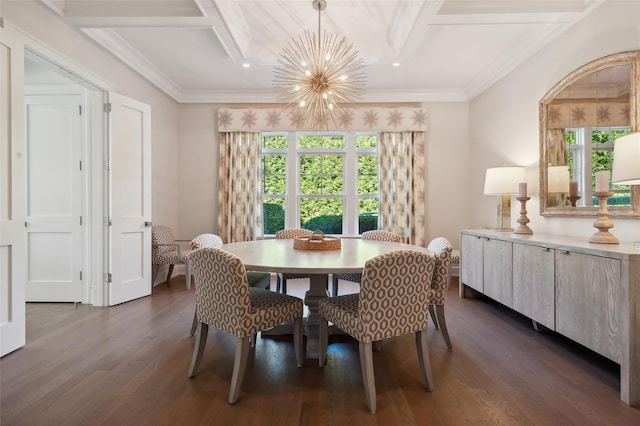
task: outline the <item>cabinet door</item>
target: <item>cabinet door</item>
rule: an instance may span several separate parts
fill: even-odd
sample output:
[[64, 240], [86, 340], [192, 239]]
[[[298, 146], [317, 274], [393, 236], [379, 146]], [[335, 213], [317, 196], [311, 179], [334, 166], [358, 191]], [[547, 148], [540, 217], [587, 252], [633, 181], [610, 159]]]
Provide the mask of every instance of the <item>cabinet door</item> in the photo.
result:
[[560, 333], [610, 359], [616, 362], [621, 363], [620, 340], [622, 331], [619, 322], [620, 314], [618, 310], [625, 305], [622, 302], [620, 261], [615, 259], [557, 250], [555, 255], [556, 271], [556, 330]]
[[547, 248], [514, 243], [513, 248], [513, 309], [550, 329], [555, 329], [555, 313], [554, 300], [555, 296], [554, 281], [554, 251]]
[[[480, 292], [483, 292], [483, 242], [481, 237], [462, 234], [460, 240], [460, 279], [461, 283], [466, 285]], [[461, 290], [462, 293], [462, 285]]]
[[483, 240], [483, 249], [484, 259], [483, 263], [484, 279], [484, 294], [508, 307], [512, 308], [512, 243], [493, 239], [487, 238]]

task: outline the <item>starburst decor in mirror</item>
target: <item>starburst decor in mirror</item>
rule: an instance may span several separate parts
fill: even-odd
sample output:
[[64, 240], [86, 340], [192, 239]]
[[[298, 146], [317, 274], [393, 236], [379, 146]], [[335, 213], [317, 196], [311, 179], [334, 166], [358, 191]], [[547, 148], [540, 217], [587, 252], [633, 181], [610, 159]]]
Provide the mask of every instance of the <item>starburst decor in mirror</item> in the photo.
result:
[[347, 38], [321, 31], [321, 13], [327, 7], [326, 0], [312, 0], [313, 8], [318, 11], [318, 27], [317, 34], [307, 31], [301, 36], [290, 41], [282, 51], [274, 69], [274, 87], [278, 94], [278, 102], [284, 103], [297, 126], [304, 127], [308, 126], [314, 131], [328, 130], [330, 121], [337, 127], [347, 112], [344, 105], [361, 99], [365, 90], [366, 77], [363, 71], [364, 66], [352, 44], [347, 44]]

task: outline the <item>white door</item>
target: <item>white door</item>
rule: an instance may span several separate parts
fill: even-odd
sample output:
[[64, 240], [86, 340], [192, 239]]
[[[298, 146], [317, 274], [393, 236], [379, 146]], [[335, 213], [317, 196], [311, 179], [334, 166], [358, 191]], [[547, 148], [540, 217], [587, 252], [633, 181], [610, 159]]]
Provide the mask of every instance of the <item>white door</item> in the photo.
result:
[[150, 106], [114, 93], [109, 93], [109, 102], [111, 109], [109, 116], [109, 152], [110, 165], [109, 169], [110, 221], [110, 252], [109, 268], [111, 275], [109, 290], [109, 304], [114, 305], [151, 294], [151, 174]]
[[25, 345], [25, 293], [24, 289], [26, 260], [25, 253], [26, 235], [24, 231], [25, 213], [25, 197], [24, 193], [25, 177], [24, 110], [24, 46], [14, 31], [7, 30], [0, 21], [0, 357], [5, 355]]
[[27, 192], [27, 216], [26, 220], [27, 242], [27, 263], [26, 300], [30, 302], [82, 302], [84, 293], [82, 277], [83, 265], [83, 169], [81, 161], [83, 157], [81, 111], [82, 98], [79, 94], [53, 95], [26, 96]]

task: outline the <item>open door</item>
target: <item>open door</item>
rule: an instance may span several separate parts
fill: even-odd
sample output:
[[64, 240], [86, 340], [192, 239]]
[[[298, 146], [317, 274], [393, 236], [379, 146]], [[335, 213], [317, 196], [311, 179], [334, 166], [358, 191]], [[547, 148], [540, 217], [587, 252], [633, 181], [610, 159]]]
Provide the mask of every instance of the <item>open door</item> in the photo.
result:
[[25, 345], [26, 336], [25, 295], [26, 236], [25, 229], [25, 196], [24, 191], [25, 175], [24, 99], [24, 47], [15, 34], [4, 26], [4, 22], [0, 19], [0, 356], [3, 356]]
[[152, 285], [151, 280], [151, 169], [150, 106], [114, 93], [109, 93], [109, 102], [106, 107], [109, 112], [109, 146], [108, 150], [109, 214], [108, 222], [109, 228], [109, 269], [110, 273], [109, 294], [109, 305], [115, 305], [151, 294]]

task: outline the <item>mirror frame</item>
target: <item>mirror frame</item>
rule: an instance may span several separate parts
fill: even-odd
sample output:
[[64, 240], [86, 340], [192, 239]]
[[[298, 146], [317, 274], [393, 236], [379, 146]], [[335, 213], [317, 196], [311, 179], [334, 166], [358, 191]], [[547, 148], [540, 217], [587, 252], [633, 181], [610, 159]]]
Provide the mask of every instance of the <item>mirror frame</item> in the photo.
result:
[[[540, 149], [539, 180], [540, 214], [544, 216], [597, 217], [598, 207], [565, 207], [547, 206], [548, 195], [547, 186], [548, 180], [547, 165], [549, 161], [548, 143], [547, 139], [548, 129], [546, 117], [547, 117], [549, 104], [561, 92], [575, 82], [592, 73], [615, 66], [626, 65], [631, 65], [630, 86], [630, 131], [635, 132], [640, 130], [640, 50], [613, 54], [595, 60], [577, 69], [558, 82], [540, 101], [539, 108]], [[627, 207], [609, 206], [608, 211], [610, 217], [640, 217], [640, 185], [631, 185], [631, 206]]]

